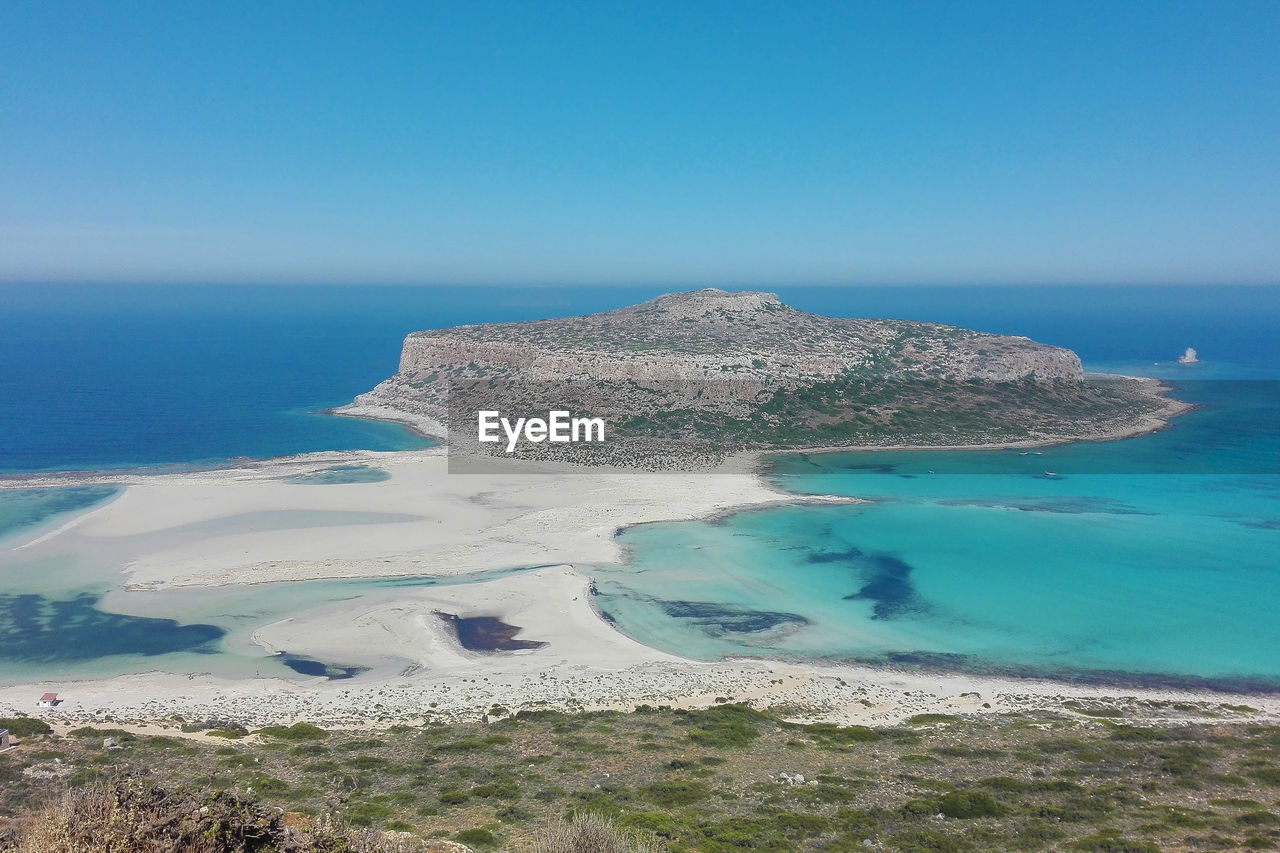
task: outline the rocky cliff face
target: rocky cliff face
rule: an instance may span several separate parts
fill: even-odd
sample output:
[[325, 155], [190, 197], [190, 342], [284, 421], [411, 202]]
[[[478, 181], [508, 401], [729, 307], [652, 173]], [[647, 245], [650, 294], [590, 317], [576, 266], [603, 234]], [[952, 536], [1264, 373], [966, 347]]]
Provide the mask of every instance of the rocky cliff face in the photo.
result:
[[[606, 418], [611, 435], [649, 446], [645, 459], [658, 458], [675, 446], [731, 451], [745, 447], [798, 447], [903, 444], [942, 445], [1085, 437], [1113, 431], [1160, 408], [1149, 388], [1087, 382], [1075, 353], [1028, 340], [915, 321], [832, 318], [803, 312], [783, 304], [771, 293], [706, 290], [665, 295], [641, 304], [599, 314], [522, 323], [470, 325], [411, 334], [405, 340], [398, 373], [355, 401], [350, 412], [450, 427], [450, 446], [475, 438], [476, 412], [482, 408], [529, 415], [557, 407]], [[544, 444], [534, 450], [540, 457], [556, 451]]]
[[398, 380], [414, 380], [437, 374], [483, 376], [498, 372], [537, 381], [576, 379], [664, 381], [736, 378], [815, 380], [862, 372], [884, 376], [1003, 381], [1031, 378], [1046, 381], [1082, 381], [1080, 360], [1068, 350], [1040, 345], [1027, 339], [981, 333], [943, 325], [891, 320], [843, 319], [810, 314], [782, 304], [774, 293], [730, 292], [710, 289], [662, 296], [648, 302], [605, 313], [524, 323], [475, 325], [410, 334], [404, 342]]

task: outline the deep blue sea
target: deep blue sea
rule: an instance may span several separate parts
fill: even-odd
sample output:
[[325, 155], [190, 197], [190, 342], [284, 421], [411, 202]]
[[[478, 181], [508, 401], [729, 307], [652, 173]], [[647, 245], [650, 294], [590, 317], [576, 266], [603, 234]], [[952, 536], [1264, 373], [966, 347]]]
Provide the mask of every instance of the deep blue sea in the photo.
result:
[[[0, 472], [214, 462], [235, 457], [267, 457], [324, 449], [395, 449], [413, 446], [417, 440], [398, 426], [313, 414], [318, 410], [341, 404], [395, 372], [402, 338], [410, 331], [465, 323], [523, 320], [607, 310], [655, 296], [670, 288], [495, 288], [0, 285]], [[1280, 288], [1016, 288], [1012, 287], [820, 288], [773, 287], [791, 305], [817, 313], [936, 321], [996, 332], [1026, 335], [1043, 342], [1073, 348], [1093, 364], [1166, 361], [1195, 345], [1210, 365], [1251, 371], [1280, 369]]]
[[[1029, 337], [1076, 350], [1091, 369], [1165, 376], [1202, 407], [1159, 434], [1116, 442], [1068, 445], [1022, 456], [1016, 451], [839, 454], [777, 458], [770, 476], [792, 491], [858, 495], [876, 502], [858, 507], [788, 507], [744, 513], [718, 522], [647, 525], [623, 533], [631, 564], [597, 569], [602, 605], [622, 630], [654, 646], [703, 658], [747, 654], [1050, 675], [1095, 680], [1280, 688], [1280, 430], [1280, 288], [1088, 287], [809, 288], [773, 287], [788, 304], [817, 313], [928, 320]], [[671, 288], [128, 287], [0, 286], [0, 472], [217, 462], [325, 449], [402, 449], [422, 441], [399, 427], [315, 413], [347, 401], [395, 371], [401, 338], [410, 331], [469, 322], [520, 320], [607, 310], [657, 295]], [[173, 595], [172, 621], [113, 616], [95, 606], [104, 589], [40, 590], [23, 574], [0, 575], [0, 657], [22, 664], [33, 636], [59, 636], [69, 624], [125, 645], [102, 644], [101, 670], [124, 671], [158, 655], [187, 668], [191, 654], [217, 655], [227, 634], [248, 630], [249, 597], [225, 608], [240, 620], [220, 621], [216, 609]], [[110, 499], [112, 490], [0, 491], [0, 537]], [[323, 601], [362, 587], [295, 584], [280, 600]], [[1193, 368], [1171, 363], [1189, 345], [1205, 360]], [[62, 659], [39, 643], [45, 671]], [[257, 599], [261, 619], [282, 613]], [[93, 645], [77, 633], [76, 655]]]

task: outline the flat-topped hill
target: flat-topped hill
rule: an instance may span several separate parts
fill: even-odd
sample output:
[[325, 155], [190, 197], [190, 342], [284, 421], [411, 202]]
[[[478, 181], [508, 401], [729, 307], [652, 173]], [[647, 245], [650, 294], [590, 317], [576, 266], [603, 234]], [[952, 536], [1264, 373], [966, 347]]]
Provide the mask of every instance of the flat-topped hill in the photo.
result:
[[982, 333], [939, 324], [889, 320], [835, 318], [804, 312], [781, 303], [774, 293], [703, 290], [665, 295], [643, 303], [597, 314], [520, 323], [482, 324], [413, 333], [405, 339], [399, 375], [424, 377], [438, 371], [483, 375], [502, 368], [536, 380], [638, 378], [655, 379], [724, 378], [723, 373], [764, 378], [829, 378], [849, 372], [1004, 381], [1026, 378], [1079, 381], [1083, 378], [1079, 359], [1069, 350], [1041, 345], [1024, 338]]
[[783, 304], [774, 293], [703, 290], [672, 294], [609, 312], [529, 322], [467, 325], [409, 334], [404, 343], [398, 373], [346, 408], [348, 412], [448, 427], [451, 448], [504, 456], [506, 448], [476, 443], [477, 412], [484, 408], [516, 416], [545, 415], [550, 408], [606, 419], [610, 441], [604, 446], [525, 444], [513, 454], [665, 468], [675, 457], [716, 457], [745, 448], [778, 448], [985, 444], [1109, 437], [1156, 428], [1181, 405], [1160, 396], [1157, 384], [1135, 380], [1087, 381], [1076, 353], [1018, 337], [979, 332], [940, 324], [899, 320], [835, 318], [808, 313]]

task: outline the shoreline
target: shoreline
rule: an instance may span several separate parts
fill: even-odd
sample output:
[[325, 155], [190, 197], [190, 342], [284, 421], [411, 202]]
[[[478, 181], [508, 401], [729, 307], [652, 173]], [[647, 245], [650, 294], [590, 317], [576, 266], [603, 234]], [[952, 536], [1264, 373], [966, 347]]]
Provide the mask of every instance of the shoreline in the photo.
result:
[[[1174, 419], [1201, 407], [1197, 404], [1175, 399], [1176, 387], [1159, 378], [1107, 373], [1085, 373], [1085, 380], [1136, 382], [1148, 398], [1161, 404], [1159, 410], [1142, 415], [1134, 422], [1099, 432], [1074, 435], [1055, 435], [1002, 441], [998, 440], [964, 444], [879, 444], [820, 445], [799, 447], [752, 446], [733, 452], [730, 457], [753, 453], [759, 462], [769, 456], [869, 452], [918, 451], [977, 451], [1042, 448], [1084, 442], [1109, 442], [1148, 435], [1172, 428]], [[411, 413], [383, 404], [354, 402], [344, 406], [326, 410], [328, 414], [389, 422], [404, 426], [422, 437], [438, 441], [448, 449], [448, 427], [438, 420], [422, 413]], [[585, 469], [646, 470], [640, 467], [589, 466]], [[689, 471], [712, 470], [719, 462], [706, 466], [683, 469]]]
[[1162, 411], [1144, 416], [1136, 423], [1106, 432], [1079, 436], [1053, 436], [976, 444], [944, 445], [855, 445], [790, 448], [762, 451], [766, 455], [793, 455], [868, 452], [919, 451], [991, 451], [1048, 447], [1079, 443], [1097, 443], [1121, 440], [1149, 435], [1173, 428], [1173, 419], [1199, 409], [1200, 405], [1168, 397], [1177, 390], [1159, 379], [1113, 374], [1088, 374], [1139, 381], [1150, 388], [1152, 398], [1163, 400], [1165, 404]]
[[[1262, 692], [1102, 683], [947, 669], [905, 669], [849, 662], [732, 658], [711, 662], [686, 659], [643, 645], [606, 620], [593, 599], [592, 581], [574, 566], [622, 560], [617, 534], [638, 524], [687, 520], [709, 521], [768, 506], [868, 502], [859, 498], [791, 493], [764, 479], [768, 455], [900, 449], [995, 450], [1018, 445], [1005, 443], [967, 447], [837, 448], [740, 451], [715, 474], [663, 474], [518, 462], [504, 475], [447, 475], [446, 446], [404, 451], [323, 451], [194, 471], [131, 470], [0, 476], [0, 489], [97, 483], [126, 486], [116, 496], [17, 543], [15, 549], [54, 549], [64, 536], [81, 546], [103, 536], [165, 546], [126, 563], [123, 591], [236, 586], [310, 580], [457, 576], [512, 566], [547, 566], [508, 577], [451, 585], [401, 588], [394, 601], [357, 599], [312, 609], [252, 630], [253, 644], [343, 665], [377, 662], [385, 673], [329, 682], [322, 677], [227, 678], [160, 671], [0, 686], [0, 707], [30, 714], [23, 697], [48, 692], [69, 694], [66, 706], [40, 715], [46, 718], [160, 720], [173, 714], [239, 718], [245, 722], [317, 721], [367, 726], [375, 715], [358, 710], [360, 695], [390, 696], [376, 716], [383, 719], [419, 718], [432, 697], [440, 715], [476, 714], [493, 702], [522, 707], [618, 709], [656, 703], [702, 708], [725, 695], [830, 721], [888, 723], [918, 713], [978, 713], [1053, 708], [1068, 700], [1174, 702], [1211, 708], [1250, 704], [1268, 719], [1280, 719], [1280, 695]], [[547, 647], [492, 655], [463, 651], [424, 616], [437, 611], [498, 617]], [[299, 512], [344, 512], [357, 494], [372, 526], [351, 537], [337, 521], [296, 530], [238, 530], [230, 520], [297, 504]], [[281, 477], [350, 461], [391, 470], [390, 483], [303, 486], [282, 483]], [[1192, 406], [1172, 400], [1159, 425], [1142, 424], [1124, 435], [1038, 442], [1099, 441], [1150, 433]], [[186, 542], [174, 532], [216, 526], [233, 547], [213, 547], [198, 537]], [[458, 546], [424, 554], [419, 540], [444, 533]], [[257, 558], [239, 566], [227, 559], [243, 551]], [[555, 478], [556, 489], [548, 487], [524, 467]], [[408, 663], [395, 675], [386, 674], [389, 661]], [[190, 510], [192, 489], [201, 496], [199, 513]], [[356, 542], [336, 558], [327, 549]], [[393, 539], [383, 553], [366, 552]], [[979, 704], [968, 699], [976, 692], [988, 698]]]
[[[415, 414], [384, 406], [356, 403], [315, 411], [319, 414], [398, 424], [419, 437], [440, 443], [431, 447], [400, 450], [322, 450], [272, 457], [237, 457], [207, 462], [179, 462], [116, 468], [0, 472], [0, 489], [127, 483], [127, 478], [212, 474], [234, 471], [253, 471], [264, 466], [293, 463], [307, 465], [330, 459], [336, 463], [350, 462], [363, 455], [409, 454], [437, 450], [448, 453], [448, 428], [439, 421], [424, 414]], [[965, 452], [1039, 448], [1079, 443], [1099, 443], [1151, 435], [1174, 427], [1173, 419], [1197, 410], [1201, 406], [1167, 396], [1177, 389], [1158, 378], [1115, 374], [1085, 374], [1091, 376], [1138, 381], [1150, 389], [1152, 397], [1165, 402], [1162, 411], [1143, 416], [1138, 422], [1106, 432], [1074, 436], [1051, 436], [1004, 441], [947, 445], [901, 444], [875, 445], [822, 445], [799, 447], [750, 447], [729, 454], [727, 459], [747, 460], [745, 469], [759, 475], [769, 456], [868, 452], [935, 451], [958, 451]], [[577, 465], [563, 462], [539, 462], [535, 460], [507, 460], [499, 458], [499, 462], [526, 461], [555, 470], [574, 470], [579, 473], [644, 473], [666, 475], [672, 472], [610, 466]], [[715, 473], [715, 467], [676, 473]]]
[[[790, 720], [856, 725], [897, 725], [919, 714], [979, 716], [1024, 712], [1048, 712], [1087, 721], [1102, 717], [1126, 718], [1139, 722], [1185, 723], [1280, 722], [1280, 695], [1166, 688], [1076, 684], [1037, 677], [992, 676], [828, 663], [800, 664], [756, 658], [733, 658], [707, 664], [675, 658], [646, 660], [620, 670], [582, 665], [554, 666], [523, 673], [475, 664], [484, 653], [460, 653], [458, 660], [464, 670], [434, 675], [424, 684], [421, 672], [377, 680], [327, 680], [322, 677], [222, 679], [206, 674], [179, 674], [155, 670], [103, 679], [86, 678], [0, 687], [0, 714], [28, 714], [58, 726], [107, 722], [137, 725], [172, 724], [176, 714], [186, 721], [227, 720], [251, 727], [305, 721], [334, 728], [372, 728], [430, 720], [456, 721], [477, 718], [497, 703], [513, 710], [631, 711], [638, 705], [708, 708], [726, 699], [773, 711]], [[64, 698], [56, 709], [34, 709], [34, 699], [44, 692], [59, 692]], [[1105, 711], [1096, 715], [1079, 709], [1080, 704]], [[377, 697], [378, 711], [369, 711], [370, 697]]]
[[439, 422], [424, 415], [416, 417], [390, 408], [353, 403], [316, 411], [317, 414], [398, 424], [418, 437], [447, 444], [447, 428]]

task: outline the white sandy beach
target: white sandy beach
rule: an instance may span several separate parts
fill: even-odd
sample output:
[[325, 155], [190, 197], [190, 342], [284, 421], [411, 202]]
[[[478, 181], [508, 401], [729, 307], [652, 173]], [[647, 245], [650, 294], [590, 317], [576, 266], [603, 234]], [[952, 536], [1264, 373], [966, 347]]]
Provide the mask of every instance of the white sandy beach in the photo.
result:
[[[74, 539], [76, 546], [121, 549], [132, 555], [123, 567], [126, 589], [243, 584], [314, 579], [454, 575], [491, 569], [570, 563], [616, 563], [622, 555], [613, 535], [619, 528], [646, 522], [702, 518], [741, 508], [798, 500], [759, 481], [746, 458], [731, 459], [724, 470], [709, 474], [653, 474], [512, 463], [508, 474], [450, 474], [443, 447], [419, 451], [391, 453], [347, 452], [254, 463], [241, 468], [182, 474], [98, 474], [75, 477], [29, 477], [7, 482], [24, 486], [75, 483], [116, 483], [126, 485], [124, 493], [107, 505], [72, 520], [28, 546], [54, 547]], [[353, 462], [367, 464], [391, 474], [386, 482], [337, 485], [293, 484], [281, 478]]]
[[[745, 660], [700, 664], [649, 648], [617, 632], [593, 610], [589, 576], [575, 566], [620, 561], [617, 529], [646, 522], [710, 517], [735, 510], [802, 499], [774, 490], [756, 476], [752, 457], [738, 457], [714, 474], [652, 474], [560, 468], [538, 474], [519, 464], [502, 474], [449, 474], [443, 448], [399, 453], [330, 453], [253, 463], [217, 471], [163, 474], [123, 473], [33, 476], [4, 480], [0, 488], [99, 482], [125, 485], [116, 499], [11, 546], [33, 556], [77, 550], [117, 555], [125, 598], [134, 590], [211, 587], [326, 578], [451, 575], [522, 566], [544, 567], [476, 583], [396, 589], [394, 594], [328, 604], [255, 627], [251, 637], [265, 655], [283, 651], [344, 664], [379, 664], [372, 672], [348, 681], [306, 677], [225, 679], [205, 673], [150, 672], [105, 679], [63, 680], [0, 686], [0, 714], [35, 713], [34, 700], [45, 691], [63, 694], [62, 706], [37, 712], [54, 720], [112, 719], [142, 724], [170, 718], [231, 720], [251, 725], [300, 719], [349, 726], [442, 714], [463, 717], [481, 714], [494, 703], [510, 707], [632, 708], [641, 703], [697, 706], [728, 698], [787, 708], [790, 715], [869, 723], [893, 723], [917, 713], [982, 713], [1039, 708], [1059, 709], [1070, 698], [1119, 703], [1192, 703], [1197, 709], [1172, 712], [1187, 718], [1280, 718], [1280, 698], [1070, 686], [1046, 682]], [[466, 651], [439, 614], [493, 616], [522, 629], [518, 637], [546, 645], [509, 652]], [[389, 472], [385, 482], [332, 485], [287, 483], [282, 477], [357, 462]], [[1255, 712], [1226, 711], [1224, 706], [1248, 704]], [[1171, 713], [1147, 704], [1146, 716]]]

